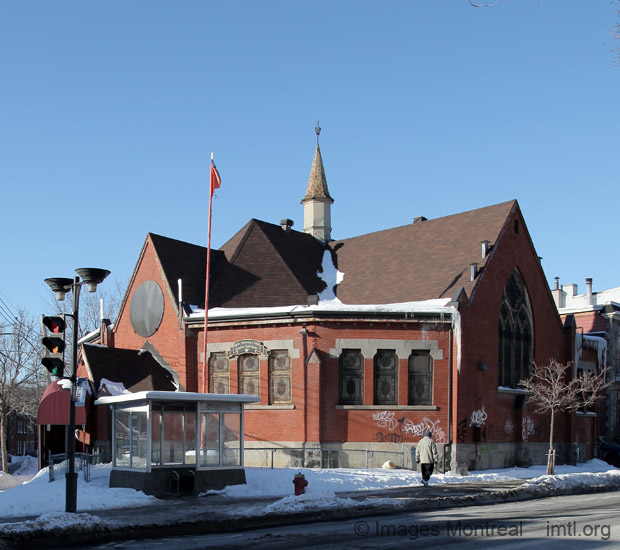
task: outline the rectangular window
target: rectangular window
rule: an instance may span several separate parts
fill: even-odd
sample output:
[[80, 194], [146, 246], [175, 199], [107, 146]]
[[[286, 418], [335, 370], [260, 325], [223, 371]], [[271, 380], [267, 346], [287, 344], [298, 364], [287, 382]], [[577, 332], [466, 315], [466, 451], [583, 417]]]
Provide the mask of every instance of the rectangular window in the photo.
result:
[[408, 372], [409, 384], [409, 405], [416, 406], [423, 406], [432, 405], [433, 362], [429, 352], [425, 351], [414, 351], [409, 358]]
[[209, 377], [208, 384], [210, 393], [226, 394], [230, 392], [230, 374], [229, 361], [224, 353], [213, 353], [210, 358], [209, 365]]
[[292, 402], [291, 387], [291, 367], [289, 353], [285, 350], [273, 350], [269, 357], [269, 383], [270, 389], [269, 400], [269, 404], [287, 404]]
[[239, 356], [238, 362], [239, 368], [239, 393], [242, 394], [253, 395], [260, 398], [260, 372], [259, 368], [260, 362], [258, 356], [249, 354]]
[[340, 400], [340, 404], [345, 405], [359, 405], [363, 404], [364, 359], [360, 350], [343, 350], [340, 359], [339, 370]]
[[398, 378], [398, 358], [394, 350], [378, 350], [374, 363], [374, 405], [394, 405], [398, 404], [397, 382]]

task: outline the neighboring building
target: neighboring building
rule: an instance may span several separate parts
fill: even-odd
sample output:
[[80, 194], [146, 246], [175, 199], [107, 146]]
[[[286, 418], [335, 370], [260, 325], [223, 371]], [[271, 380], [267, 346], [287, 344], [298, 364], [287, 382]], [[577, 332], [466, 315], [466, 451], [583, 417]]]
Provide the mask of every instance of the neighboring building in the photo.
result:
[[8, 417], [7, 427], [8, 453], [15, 456], [23, 456], [29, 453], [36, 452], [37, 447], [36, 440], [36, 423], [35, 419], [28, 415], [15, 412], [11, 412]]
[[[575, 322], [578, 344], [575, 355], [575, 369], [594, 369], [596, 364], [608, 367], [607, 377], [613, 383], [607, 391], [607, 399], [600, 401], [597, 408], [598, 414], [598, 422], [595, 427], [597, 434], [611, 440], [620, 441], [620, 287], [597, 292], [593, 292], [593, 282], [591, 278], [585, 279], [585, 293], [579, 295], [577, 284], [559, 284], [559, 278], [555, 277], [555, 287], [552, 292], [558, 311], [563, 319], [572, 316]], [[592, 416], [596, 414], [594, 410], [587, 412]]]
[[[331, 240], [331, 203], [318, 143], [305, 196], [303, 232], [295, 231], [287, 218], [278, 225], [252, 219], [220, 249], [211, 252], [207, 355], [204, 363], [206, 248], [148, 233], [114, 327], [104, 325], [100, 345], [85, 345], [80, 375], [88, 378], [98, 392], [102, 378], [135, 391], [169, 389], [171, 385], [180, 391], [257, 395], [259, 402], [245, 406], [245, 447], [288, 449], [292, 464], [352, 465], [358, 452], [369, 450], [409, 454], [425, 430], [432, 430], [440, 446], [445, 468], [455, 471], [545, 463], [548, 446], [548, 424], [528, 405], [518, 380], [528, 376], [531, 362], [573, 361], [576, 340], [574, 323], [561, 321], [517, 201], [511, 201], [437, 219], [415, 218], [412, 224], [342, 240]], [[591, 455], [593, 439], [585, 440], [574, 414], [560, 416], [555, 427], [559, 462]], [[86, 426], [93, 448], [106, 448], [110, 437], [101, 406]], [[151, 367], [136, 364], [145, 353]]]

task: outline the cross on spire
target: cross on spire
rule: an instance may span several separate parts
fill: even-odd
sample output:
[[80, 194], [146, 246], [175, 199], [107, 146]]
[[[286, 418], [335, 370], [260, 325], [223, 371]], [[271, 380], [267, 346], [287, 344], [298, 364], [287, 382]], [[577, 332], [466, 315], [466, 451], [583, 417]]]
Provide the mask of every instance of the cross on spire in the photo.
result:
[[319, 136], [321, 131], [321, 127], [319, 125], [319, 121], [317, 121], [317, 125], [315, 128], [315, 132], [317, 136], [317, 147], [319, 144]]

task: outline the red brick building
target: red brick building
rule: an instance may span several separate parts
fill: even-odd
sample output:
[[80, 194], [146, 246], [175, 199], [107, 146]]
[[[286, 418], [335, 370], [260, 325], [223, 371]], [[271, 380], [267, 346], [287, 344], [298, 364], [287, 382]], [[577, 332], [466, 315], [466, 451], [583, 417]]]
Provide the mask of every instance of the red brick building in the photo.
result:
[[558, 277], [552, 293], [562, 319], [573, 318], [577, 335], [575, 357], [575, 372], [598, 369], [602, 365], [608, 366], [607, 377], [611, 384], [607, 390], [605, 399], [598, 402], [591, 410], [578, 412], [577, 418], [582, 425], [581, 433], [592, 434], [594, 439], [598, 436], [615, 443], [616, 451], [612, 452], [610, 448], [602, 449], [600, 456], [610, 458], [615, 465], [620, 464], [620, 452], [618, 452], [620, 437], [620, 287], [597, 292], [593, 290], [593, 282], [591, 278], [585, 279], [585, 293], [579, 294], [577, 284], [559, 284]]
[[[85, 345], [83, 373], [98, 391], [102, 379], [124, 383], [128, 389], [166, 389], [171, 384], [181, 391], [254, 394], [261, 403], [245, 406], [245, 446], [302, 449], [306, 466], [333, 455], [344, 467], [357, 450], [395, 451], [407, 456], [426, 429], [432, 430], [443, 453], [445, 467], [455, 471], [544, 463], [548, 445], [548, 423], [529, 407], [517, 382], [528, 375], [531, 362], [572, 361], [575, 348], [575, 323], [561, 321], [518, 203], [511, 201], [433, 220], [417, 217], [412, 224], [342, 240], [331, 240], [331, 203], [318, 144], [303, 204], [304, 231], [295, 231], [289, 219], [278, 225], [252, 219], [219, 250], [211, 251], [207, 359], [204, 367], [204, 300], [206, 248], [149, 233], [145, 239], [116, 323], [101, 336], [106, 347]], [[555, 427], [559, 462], [576, 459], [574, 441], [585, 443], [572, 415], [564, 415]], [[108, 434], [92, 422], [93, 445], [104, 447]], [[146, 353], [151, 371], [136, 363]], [[119, 363], [118, 350], [130, 350]]]

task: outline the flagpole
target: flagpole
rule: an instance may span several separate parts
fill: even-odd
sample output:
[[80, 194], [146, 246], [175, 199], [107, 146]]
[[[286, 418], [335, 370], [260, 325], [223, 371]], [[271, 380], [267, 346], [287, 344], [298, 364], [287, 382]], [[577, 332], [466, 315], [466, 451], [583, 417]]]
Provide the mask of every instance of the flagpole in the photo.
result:
[[212, 200], [214, 191], [213, 178], [213, 152], [211, 152], [210, 180], [209, 193], [208, 233], [207, 249], [206, 268], [205, 299], [204, 312], [205, 310], [204, 329], [203, 356], [202, 383], [202, 393], [207, 393], [207, 352], [208, 330], [208, 308], [209, 290], [210, 268], [210, 256], [211, 234]]

